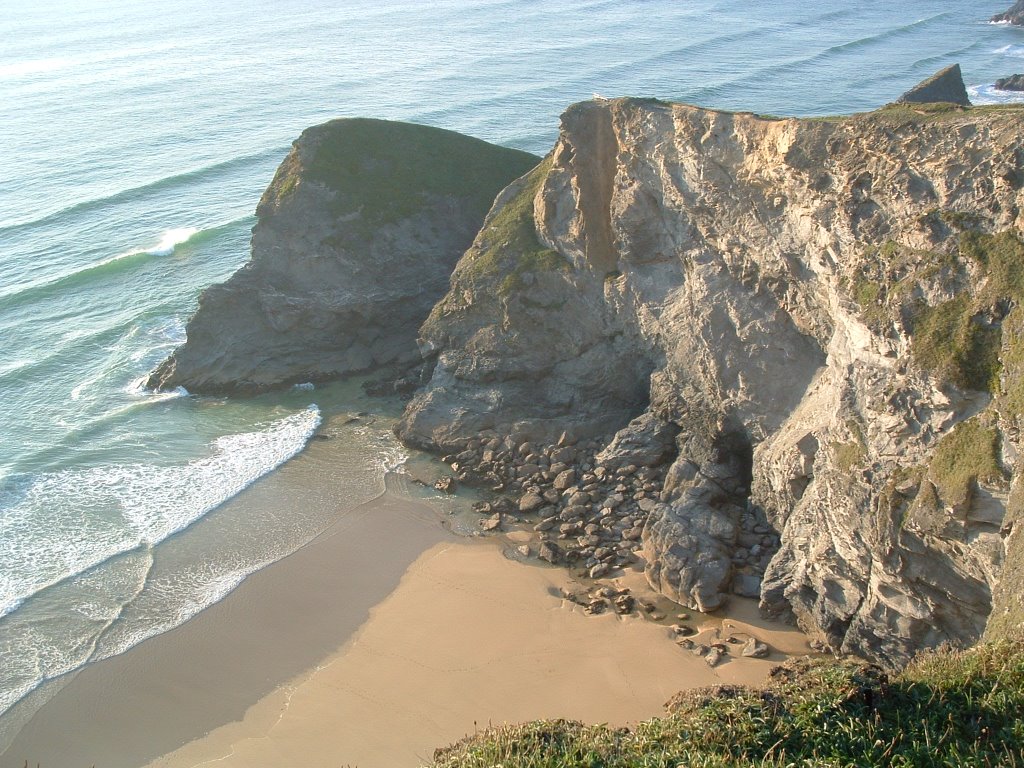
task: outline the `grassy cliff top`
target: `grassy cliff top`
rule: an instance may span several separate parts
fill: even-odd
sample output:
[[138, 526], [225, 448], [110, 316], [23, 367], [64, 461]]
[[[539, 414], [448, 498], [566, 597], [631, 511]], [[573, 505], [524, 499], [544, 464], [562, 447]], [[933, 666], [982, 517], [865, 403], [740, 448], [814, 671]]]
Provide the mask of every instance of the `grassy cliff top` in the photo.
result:
[[[302, 162], [287, 172], [300, 181], [303, 177], [320, 183], [337, 193], [336, 206], [339, 210], [360, 210], [382, 222], [413, 214], [428, 197], [449, 196], [469, 202], [473, 214], [482, 218], [499, 190], [536, 165], [541, 159], [528, 153], [495, 145], [451, 131], [422, 125], [373, 119], [357, 118], [335, 120], [307, 129], [295, 144]], [[295, 183], [285, 178], [280, 185], [285, 195]]]
[[989, 643], [961, 652], [943, 651], [925, 654], [893, 679], [863, 662], [798, 659], [776, 668], [766, 689], [726, 686], [682, 693], [669, 703], [671, 713], [626, 730], [564, 721], [543, 721], [489, 730], [435, 753], [434, 768], [746, 768], [756, 766], [969, 766], [1024, 765], [1024, 642], [1020, 638]]

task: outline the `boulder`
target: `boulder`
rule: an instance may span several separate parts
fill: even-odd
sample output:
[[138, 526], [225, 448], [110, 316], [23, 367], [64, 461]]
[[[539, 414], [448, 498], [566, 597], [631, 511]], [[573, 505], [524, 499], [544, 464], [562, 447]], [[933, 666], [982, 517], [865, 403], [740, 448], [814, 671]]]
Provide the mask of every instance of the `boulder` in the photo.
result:
[[741, 651], [741, 655], [745, 657], [758, 658], [763, 658], [769, 655], [770, 649], [768, 645], [763, 642], [751, 637], [744, 645]]
[[634, 472], [637, 466], [653, 466], [661, 463], [675, 452], [675, 437], [680, 430], [676, 425], [661, 420], [649, 412], [645, 412], [616, 433], [611, 442], [595, 458], [596, 464], [607, 469], [623, 469], [632, 466]]
[[546, 502], [542, 495], [532, 491], [523, 495], [520, 499], [518, 507], [520, 512], [527, 514], [533, 513], [545, 506]]

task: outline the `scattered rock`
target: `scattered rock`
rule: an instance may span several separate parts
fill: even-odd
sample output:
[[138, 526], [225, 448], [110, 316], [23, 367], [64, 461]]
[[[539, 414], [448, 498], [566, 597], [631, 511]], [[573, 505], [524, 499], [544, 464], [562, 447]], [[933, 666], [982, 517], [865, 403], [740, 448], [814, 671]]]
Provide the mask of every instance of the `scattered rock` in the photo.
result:
[[537, 511], [545, 505], [546, 501], [540, 494], [531, 491], [523, 495], [520, 499], [518, 507], [520, 512], [527, 514], [533, 513]]
[[589, 577], [592, 579], [600, 578], [608, 574], [611, 568], [607, 563], [599, 563], [591, 568], [588, 573]]
[[674, 634], [684, 637], [694, 635], [698, 632], [694, 628], [686, 625], [672, 625], [671, 628]]
[[752, 637], [746, 642], [741, 650], [741, 655], [745, 657], [759, 658], [763, 658], [769, 655], [770, 649], [768, 645]]
[[625, 594], [618, 597], [614, 601], [617, 613], [621, 615], [632, 613], [635, 609], [636, 603], [635, 599], [631, 595]]
[[704, 657], [705, 662], [711, 667], [714, 667], [720, 663], [724, 655], [723, 651], [717, 647], [713, 647], [708, 651]]
[[457, 482], [455, 478], [450, 476], [446, 476], [437, 480], [433, 485], [434, 489], [444, 493], [451, 494], [455, 493], [457, 488]]
[[500, 513], [496, 513], [492, 516], [480, 521], [480, 526], [483, 531], [488, 532], [499, 530], [501, 530], [503, 522], [502, 516]]
[[607, 601], [601, 598], [595, 598], [589, 602], [585, 608], [585, 612], [589, 615], [596, 615], [604, 612], [608, 605]]
[[558, 474], [555, 478], [552, 484], [553, 489], [557, 491], [563, 491], [573, 486], [576, 481], [576, 472], [572, 469], [566, 469]]
[[538, 551], [538, 558], [552, 564], [556, 564], [561, 561], [562, 554], [561, 550], [556, 543], [545, 541], [540, 544]]
[[739, 596], [751, 598], [759, 598], [761, 589], [762, 578], [759, 574], [749, 573], [737, 573], [733, 579], [733, 592]]

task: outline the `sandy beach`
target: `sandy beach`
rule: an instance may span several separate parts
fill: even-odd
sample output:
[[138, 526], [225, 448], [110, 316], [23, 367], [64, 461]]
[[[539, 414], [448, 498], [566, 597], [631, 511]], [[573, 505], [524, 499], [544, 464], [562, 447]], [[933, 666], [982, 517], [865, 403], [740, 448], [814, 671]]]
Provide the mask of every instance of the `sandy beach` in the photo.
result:
[[[564, 571], [516, 563], [504, 557], [495, 541], [450, 541], [433, 546], [410, 567], [395, 592], [372, 611], [370, 619], [348, 644], [303, 679], [283, 687], [251, 709], [242, 722], [231, 724], [151, 764], [153, 768], [179, 768], [208, 765], [260, 768], [301, 763], [306, 766], [418, 766], [428, 762], [434, 749], [491, 724], [542, 718], [568, 718], [621, 725], [658, 715], [665, 700], [682, 688], [718, 683], [759, 683], [777, 661], [734, 658], [715, 669], [671, 642], [669, 630], [640, 617], [590, 616], [557, 595], [560, 588], [571, 586]], [[801, 651], [802, 641], [793, 632], [750, 629], [789, 651]]]
[[[435, 509], [402, 493], [400, 487], [349, 513], [341, 524], [290, 557], [250, 577], [228, 597], [177, 629], [143, 643], [124, 655], [87, 667], [35, 715], [4, 755], [4, 765], [21, 766], [25, 760], [45, 766], [94, 765], [106, 768], [221, 766], [351, 766], [399, 768], [427, 763], [435, 749], [489, 724], [558, 717], [623, 725], [660, 714], [663, 703], [679, 689], [722, 683], [759, 683], [782, 654], [763, 660], [739, 658], [738, 650], [716, 669], [674, 643], [669, 627], [640, 616], [588, 615], [561, 593], [582, 588], [564, 570], [510, 560], [504, 553], [517, 539], [455, 537], [443, 529]], [[761, 623], [751, 601], [734, 601], [724, 631], [755, 634], [780, 652], [799, 653], [807, 649], [799, 632]], [[704, 639], [723, 632], [722, 618], [694, 617]], [[619, 583], [642, 590], [643, 576], [631, 571]]]

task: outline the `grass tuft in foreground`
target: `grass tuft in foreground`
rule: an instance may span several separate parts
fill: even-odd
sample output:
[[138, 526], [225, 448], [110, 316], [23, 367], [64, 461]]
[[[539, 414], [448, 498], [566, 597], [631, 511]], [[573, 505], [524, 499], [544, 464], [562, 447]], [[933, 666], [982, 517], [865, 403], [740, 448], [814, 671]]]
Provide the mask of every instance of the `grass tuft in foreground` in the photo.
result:
[[901, 673], [890, 679], [877, 668], [857, 661], [794, 659], [777, 668], [765, 690], [729, 686], [682, 693], [669, 702], [670, 714], [625, 730], [566, 721], [543, 721], [488, 730], [435, 753], [434, 768], [736, 768], [752, 766], [1024, 766], [1024, 639], [992, 641], [967, 651], [926, 652]]

